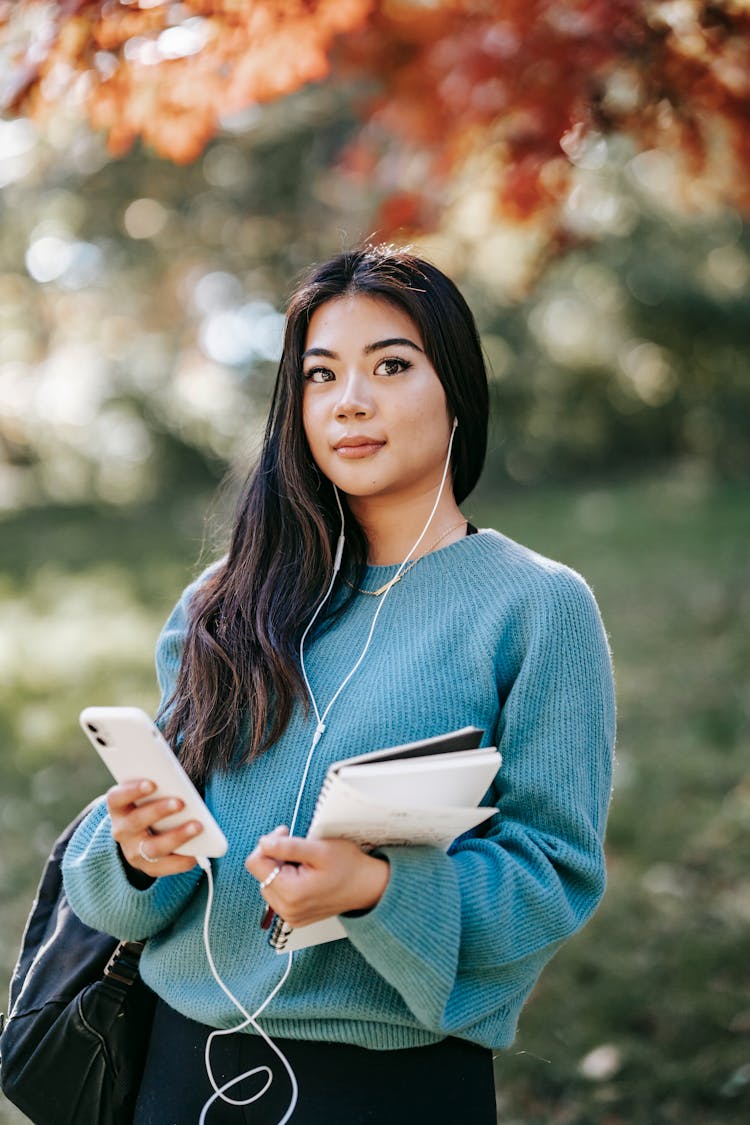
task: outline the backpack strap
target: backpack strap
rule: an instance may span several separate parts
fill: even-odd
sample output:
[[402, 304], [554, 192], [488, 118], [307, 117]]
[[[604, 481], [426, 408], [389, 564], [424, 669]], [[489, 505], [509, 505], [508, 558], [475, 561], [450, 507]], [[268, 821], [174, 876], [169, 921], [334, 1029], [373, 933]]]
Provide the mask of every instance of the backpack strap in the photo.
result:
[[140, 958], [145, 943], [141, 941], [121, 941], [113, 952], [103, 971], [105, 978], [115, 986], [126, 992], [137, 978]]

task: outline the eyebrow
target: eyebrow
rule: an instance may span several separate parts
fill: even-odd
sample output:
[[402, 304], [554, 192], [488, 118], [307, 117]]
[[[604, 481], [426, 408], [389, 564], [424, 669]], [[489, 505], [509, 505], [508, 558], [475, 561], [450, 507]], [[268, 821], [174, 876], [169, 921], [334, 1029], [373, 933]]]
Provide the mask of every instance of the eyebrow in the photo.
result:
[[[423, 354], [423, 349], [415, 343], [407, 338], [396, 337], [374, 342], [365, 346], [363, 350], [364, 354], [368, 354], [398, 345], [410, 347]], [[302, 360], [311, 356], [320, 356], [332, 359], [339, 359], [338, 354], [328, 349], [317, 347], [313, 347], [305, 351], [302, 356]]]

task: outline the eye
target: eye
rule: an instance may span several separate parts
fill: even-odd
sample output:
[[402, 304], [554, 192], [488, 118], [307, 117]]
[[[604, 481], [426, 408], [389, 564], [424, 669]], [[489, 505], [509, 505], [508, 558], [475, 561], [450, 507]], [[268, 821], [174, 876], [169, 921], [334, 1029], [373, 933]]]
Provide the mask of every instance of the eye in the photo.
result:
[[397, 375], [407, 370], [413, 366], [411, 362], [405, 359], [396, 357], [391, 357], [383, 359], [379, 362], [375, 369], [375, 374], [378, 375], [392, 376]]
[[335, 379], [333, 372], [323, 367], [314, 367], [303, 373], [303, 377], [305, 381], [318, 384], [329, 382]]

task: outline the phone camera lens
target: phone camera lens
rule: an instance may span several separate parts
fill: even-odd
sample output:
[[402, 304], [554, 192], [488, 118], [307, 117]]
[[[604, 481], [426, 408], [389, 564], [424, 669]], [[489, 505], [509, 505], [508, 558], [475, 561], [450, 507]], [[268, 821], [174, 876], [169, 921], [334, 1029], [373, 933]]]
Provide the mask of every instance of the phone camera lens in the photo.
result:
[[87, 727], [92, 733], [97, 734], [98, 732], [98, 728], [93, 724], [89, 722], [86, 723]]
[[100, 745], [105, 747], [108, 745], [107, 744], [106, 740], [98, 736], [96, 738], [96, 742]]

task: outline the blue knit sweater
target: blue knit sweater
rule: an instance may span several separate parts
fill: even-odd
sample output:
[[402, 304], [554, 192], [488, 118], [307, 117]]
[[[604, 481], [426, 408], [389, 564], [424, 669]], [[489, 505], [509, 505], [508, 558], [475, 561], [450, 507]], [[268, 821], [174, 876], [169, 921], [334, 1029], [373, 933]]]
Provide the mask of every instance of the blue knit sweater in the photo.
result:
[[[271, 1036], [351, 1043], [378, 1050], [417, 1046], [455, 1035], [495, 1048], [512, 1043], [521, 1006], [553, 952], [590, 917], [604, 890], [603, 834], [610, 792], [614, 729], [612, 673], [607, 642], [593, 596], [580, 576], [492, 531], [483, 531], [425, 556], [389, 594], [365, 661], [333, 706], [311, 767], [296, 831], [305, 834], [327, 766], [342, 757], [475, 724], [486, 731], [484, 744], [500, 747], [504, 763], [484, 802], [500, 809], [476, 834], [459, 838], [448, 854], [431, 847], [387, 847], [391, 878], [379, 904], [363, 916], [342, 918], [349, 939], [295, 952], [291, 976], [260, 1019]], [[149, 938], [141, 963], [143, 978], [173, 1009], [213, 1027], [233, 1027], [241, 1017], [209, 974], [201, 933], [207, 886], [201, 869], [157, 879], [144, 891], [128, 883], [102, 802], [79, 827], [64, 857], [64, 884], [73, 908], [86, 923], [124, 939]], [[290, 820], [315, 721], [298, 707], [283, 737], [255, 762], [211, 777], [205, 799], [229, 840], [229, 852], [215, 863], [216, 895], [209, 933], [219, 974], [250, 1011], [257, 1009], [279, 979], [287, 960], [272, 950], [258, 924], [265, 905], [243, 863], [260, 835]], [[362, 650], [377, 601], [358, 595], [344, 614], [306, 648], [306, 666], [321, 711]], [[157, 643], [157, 670], [162, 691], [169, 696], [176, 678], [186, 626], [190, 586], [172, 613]], [[374, 590], [395, 573], [396, 567], [369, 567], [362, 586]]]

